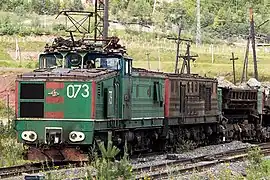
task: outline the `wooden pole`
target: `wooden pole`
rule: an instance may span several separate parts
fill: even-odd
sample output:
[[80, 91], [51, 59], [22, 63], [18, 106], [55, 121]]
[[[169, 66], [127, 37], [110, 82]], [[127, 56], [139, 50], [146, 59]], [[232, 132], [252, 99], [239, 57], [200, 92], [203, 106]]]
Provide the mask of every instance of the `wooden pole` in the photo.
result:
[[248, 64], [249, 47], [250, 43], [250, 37], [248, 37], [246, 49], [243, 68], [242, 74], [241, 83], [246, 82], [247, 78]]
[[235, 71], [235, 60], [239, 59], [234, 57], [234, 53], [232, 51], [232, 58], [229, 60], [232, 60], [233, 64], [233, 72], [234, 80], [234, 84], [236, 84], [236, 80]]
[[251, 31], [249, 32], [251, 32], [250, 36], [251, 34], [251, 39], [253, 54], [254, 71], [254, 77], [257, 81], [258, 80], [258, 76], [257, 61], [256, 54], [255, 39], [255, 29], [254, 25], [253, 10], [254, 9], [250, 8], [250, 25]]
[[177, 43], [176, 59], [175, 69], [175, 73], [179, 72], [178, 71], [178, 66], [179, 58], [180, 44], [181, 30], [181, 24], [179, 24], [178, 36]]

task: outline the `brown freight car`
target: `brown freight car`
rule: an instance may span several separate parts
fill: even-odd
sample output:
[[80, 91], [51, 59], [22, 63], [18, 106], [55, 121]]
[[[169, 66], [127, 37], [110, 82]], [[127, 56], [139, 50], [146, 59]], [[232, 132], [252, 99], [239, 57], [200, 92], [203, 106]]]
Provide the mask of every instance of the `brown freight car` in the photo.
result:
[[173, 134], [178, 134], [179, 138], [184, 139], [192, 139], [198, 142], [204, 142], [212, 136], [216, 139], [218, 128], [217, 130], [219, 119], [218, 101], [217, 88], [217, 79], [202, 77], [195, 74], [167, 74], [167, 86], [165, 94], [168, 98], [164, 98], [169, 102], [165, 102], [165, 107], [169, 113], [165, 114], [168, 121], [168, 125]]
[[207, 78], [192, 74], [193, 75], [183, 74], [168, 74], [167, 76], [170, 82], [169, 88], [170, 92], [169, 105], [169, 112], [168, 117], [170, 118], [170, 122], [173, 123], [175, 120], [177, 125], [179, 121], [183, 124], [188, 124], [211, 123], [218, 121], [218, 111], [217, 88], [217, 80], [212, 78]]

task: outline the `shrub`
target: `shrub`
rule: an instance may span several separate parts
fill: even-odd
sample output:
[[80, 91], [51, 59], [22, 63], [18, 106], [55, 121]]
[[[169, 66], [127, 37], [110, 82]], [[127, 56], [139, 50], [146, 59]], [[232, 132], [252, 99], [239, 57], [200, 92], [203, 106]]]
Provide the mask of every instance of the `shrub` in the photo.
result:
[[120, 151], [119, 149], [112, 145], [112, 138], [111, 140], [112, 135], [110, 131], [108, 134], [108, 139], [107, 148], [105, 148], [104, 142], [102, 142], [98, 143], [99, 151], [100, 149], [102, 157], [98, 157], [95, 154], [95, 158], [92, 164], [91, 164], [97, 171], [96, 179], [109, 179], [107, 180], [120, 178], [123, 179], [130, 179], [132, 176], [132, 167], [129, 162], [128, 160], [127, 147], [125, 142], [125, 150], [123, 158], [119, 161], [116, 161], [115, 158], [118, 154]]

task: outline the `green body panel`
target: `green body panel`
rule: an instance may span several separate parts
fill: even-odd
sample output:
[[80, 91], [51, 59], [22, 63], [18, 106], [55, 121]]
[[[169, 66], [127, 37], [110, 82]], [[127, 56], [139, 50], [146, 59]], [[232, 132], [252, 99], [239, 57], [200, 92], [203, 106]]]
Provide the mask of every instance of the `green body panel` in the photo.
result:
[[[94, 132], [94, 122], [89, 120], [82, 120], [76, 119], [64, 120], [60, 119], [62, 120], [16, 120], [15, 123], [15, 127], [18, 133], [18, 139], [21, 143], [22, 142], [21, 133], [26, 130], [29, 131], [35, 131], [37, 134], [39, 143], [44, 143], [45, 141], [45, 128], [47, 127], [58, 128], [62, 128], [62, 134], [63, 132], [62, 139], [63, 137], [62, 142], [67, 142], [70, 144], [92, 144], [93, 140]], [[85, 137], [84, 141], [75, 143], [70, 142], [69, 139], [69, 133], [72, 131], [79, 131], [84, 133]]]
[[[51, 97], [50, 92], [51, 94], [54, 89], [46, 89], [46, 85], [45, 84], [47, 82], [39, 82], [27, 81], [25, 82], [19, 82], [25, 84], [29, 83], [34, 84], [34, 83], [39, 84], [44, 84], [44, 95], [44, 99], [20, 99], [20, 95], [19, 96], [19, 101], [22, 102], [44, 102], [44, 113], [49, 112], [63, 112], [64, 114], [64, 118], [72, 119], [75, 118], [91, 119], [91, 115], [92, 89], [92, 83], [90, 82], [65, 82], [64, 84], [64, 88], [60, 89], [56, 89], [57, 97], [63, 97], [64, 99], [63, 103], [46, 103], [46, 97]], [[20, 112], [20, 102], [18, 105], [18, 112]], [[20, 87], [19, 85], [18, 92], [20, 94]], [[20, 118], [20, 113], [19, 116]]]
[[[82, 118], [84, 119], [91, 118], [91, 114], [92, 90], [92, 83], [90, 82], [77, 82], [73, 81], [75, 82], [65, 82], [64, 84], [64, 88], [62, 89], [57, 89], [57, 93], [58, 92], [60, 97], [64, 97], [64, 102], [62, 103], [53, 104], [49, 103], [45, 103], [44, 108], [44, 112], [64, 112], [64, 118], [73, 119], [78, 119]], [[48, 94], [54, 89], [45, 89], [45, 97], [51, 96]]]
[[122, 105], [122, 116], [120, 116], [124, 119], [131, 119], [132, 115], [132, 107], [131, 90], [131, 86], [133, 79], [129, 76], [125, 75], [125, 76], [121, 78], [121, 90], [120, 92], [122, 96], [121, 95], [120, 99], [119, 99]]
[[217, 91], [218, 104], [218, 108], [220, 115], [222, 112], [222, 89], [220, 88], [218, 88]]
[[[143, 77], [134, 76], [133, 78], [132, 95], [132, 118], [148, 118], [163, 117], [164, 115], [164, 107], [163, 103], [164, 97], [163, 98], [164, 86], [164, 79], [159, 78]], [[160, 89], [157, 88], [157, 91], [153, 90], [157, 87], [155, 87], [155, 82], [159, 82]], [[161, 96], [156, 102], [154, 99], [154, 94], [155, 92], [157, 96], [161, 95]]]
[[96, 88], [97, 88], [96, 93], [96, 119], [118, 118], [120, 117], [119, 102], [119, 97], [118, 99], [119, 94], [119, 90], [115, 87], [114, 86], [114, 82], [117, 82], [119, 77], [118, 76], [107, 79], [104, 79], [98, 82]]

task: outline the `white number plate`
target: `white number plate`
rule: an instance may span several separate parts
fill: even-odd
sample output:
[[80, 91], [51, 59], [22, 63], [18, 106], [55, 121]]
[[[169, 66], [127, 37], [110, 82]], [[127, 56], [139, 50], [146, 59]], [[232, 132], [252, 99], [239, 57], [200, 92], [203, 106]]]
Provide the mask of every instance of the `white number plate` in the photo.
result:
[[85, 98], [89, 97], [90, 93], [89, 90], [89, 86], [86, 84], [80, 85], [82, 84], [74, 84], [76, 85], [71, 84], [67, 86], [67, 97], [70, 98], [76, 98], [78, 95], [83, 97], [84, 98]]

